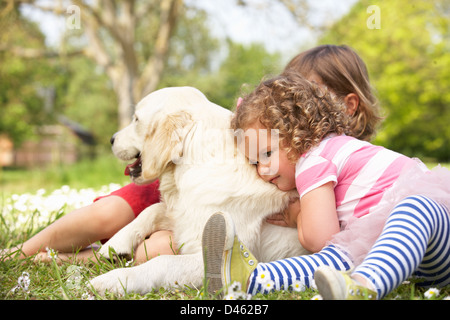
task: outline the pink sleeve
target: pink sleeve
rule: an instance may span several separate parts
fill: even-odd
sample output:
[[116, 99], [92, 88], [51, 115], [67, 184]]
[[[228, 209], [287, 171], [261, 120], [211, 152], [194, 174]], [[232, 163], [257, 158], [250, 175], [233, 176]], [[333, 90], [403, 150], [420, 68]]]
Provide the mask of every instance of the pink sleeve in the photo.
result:
[[318, 156], [310, 156], [305, 159], [297, 169], [296, 174], [296, 186], [300, 196], [300, 198], [305, 194], [310, 191], [323, 185], [331, 181], [337, 183], [337, 169], [334, 163], [322, 157]]

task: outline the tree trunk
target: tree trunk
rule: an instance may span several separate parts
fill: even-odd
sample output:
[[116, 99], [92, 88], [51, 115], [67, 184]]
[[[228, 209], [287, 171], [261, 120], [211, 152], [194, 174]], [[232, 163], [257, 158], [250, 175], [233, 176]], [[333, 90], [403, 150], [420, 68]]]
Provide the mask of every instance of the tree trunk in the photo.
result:
[[118, 103], [118, 121], [119, 129], [126, 127], [130, 122], [133, 116], [135, 108], [135, 104], [138, 102], [134, 100], [133, 91], [133, 87], [136, 80], [136, 76], [130, 75], [126, 70], [123, 72], [123, 76], [116, 80], [116, 85], [114, 86], [114, 90], [116, 94]]

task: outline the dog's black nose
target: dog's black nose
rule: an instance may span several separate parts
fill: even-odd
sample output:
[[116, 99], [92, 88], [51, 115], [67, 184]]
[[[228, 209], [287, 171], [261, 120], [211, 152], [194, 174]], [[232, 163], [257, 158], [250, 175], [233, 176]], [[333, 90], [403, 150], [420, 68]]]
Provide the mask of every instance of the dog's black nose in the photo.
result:
[[115, 138], [116, 134], [115, 134], [111, 137], [110, 142], [112, 146], [114, 143]]

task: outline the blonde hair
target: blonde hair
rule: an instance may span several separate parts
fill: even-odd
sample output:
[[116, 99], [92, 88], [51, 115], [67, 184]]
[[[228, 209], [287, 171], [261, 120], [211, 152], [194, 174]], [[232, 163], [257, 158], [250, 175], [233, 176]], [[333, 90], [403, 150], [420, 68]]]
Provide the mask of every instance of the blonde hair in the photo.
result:
[[241, 129], [246, 130], [259, 122], [266, 128], [278, 130], [280, 145], [285, 149], [290, 160], [296, 161], [298, 157], [320, 142], [324, 137], [331, 133], [342, 134], [349, 132], [348, 125], [348, 117], [345, 105], [334, 100], [327, 90], [307, 80], [297, 73], [287, 72], [281, 75], [263, 82], [252, 92], [243, 98], [232, 119], [231, 125], [234, 130]]
[[347, 46], [326, 45], [322, 45], [301, 53], [292, 59], [285, 68], [285, 71], [294, 71], [311, 80], [311, 77], [318, 77], [321, 85], [325, 86], [337, 96], [337, 98], [343, 100], [349, 93], [355, 93], [359, 98], [359, 105], [350, 119], [350, 126], [351, 130], [349, 134], [361, 140], [370, 140], [373, 135], [380, 120], [378, 100], [373, 93], [366, 65], [354, 50]]

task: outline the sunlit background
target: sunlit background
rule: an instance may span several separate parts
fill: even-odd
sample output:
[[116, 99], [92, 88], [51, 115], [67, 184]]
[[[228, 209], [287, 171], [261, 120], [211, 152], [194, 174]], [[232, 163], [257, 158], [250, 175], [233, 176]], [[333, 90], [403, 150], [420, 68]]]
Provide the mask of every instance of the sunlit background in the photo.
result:
[[373, 142], [412, 156], [421, 158], [430, 164], [450, 162], [450, 3], [443, 0], [418, 1], [414, 0], [379, 1], [353, 0], [332, 1], [292, 0], [208, 0], [62, 1], [3, 1], [0, 5], [0, 185], [2, 192], [13, 193], [68, 185], [75, 187], [99, 186], [110, 183], [126, 183], [127, 178], [123, 176], [124, 165], [112, 157], [109, 145], [110, 136], [129, 121], [134, 105], [145, 94], [161, 87], [187, 85], [199, 88], [212, 101], [226, 108], [232, 108], [241, 91], [256, 84], [263, 76], [279, 73], [290, 59], [302, 51], [320, 44], [346, 44], [356, 50], [366, 63], [385, 118]]

